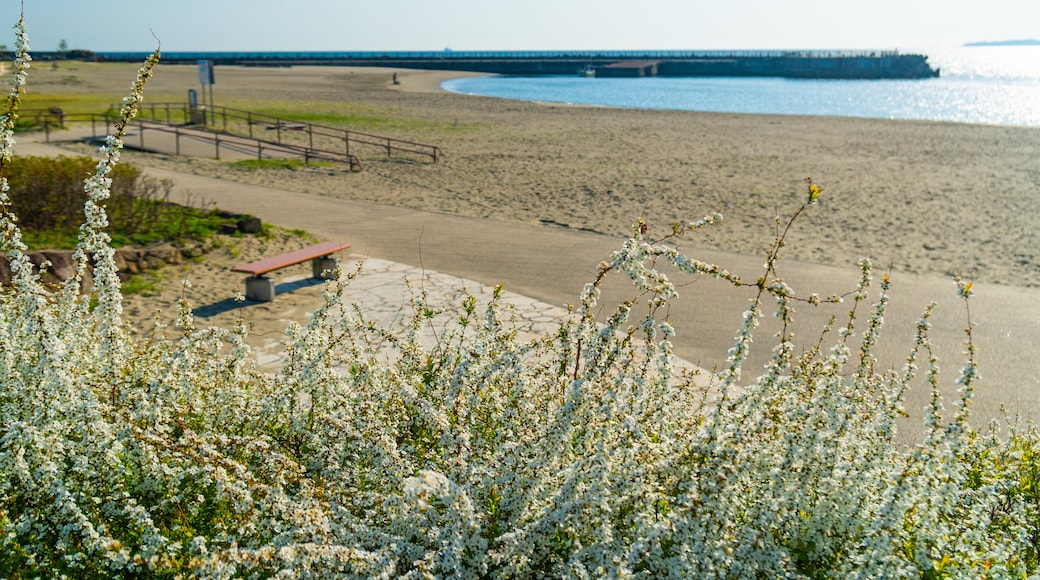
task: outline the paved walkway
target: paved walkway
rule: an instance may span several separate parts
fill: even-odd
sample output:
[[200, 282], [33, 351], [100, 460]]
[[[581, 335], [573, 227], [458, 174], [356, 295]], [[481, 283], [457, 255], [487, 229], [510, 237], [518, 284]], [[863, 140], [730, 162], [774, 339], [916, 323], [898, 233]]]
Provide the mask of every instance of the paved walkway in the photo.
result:
[[[490, 286], [501, 283], [508, 291], [557, 307], [576, 302], [583, 284], [594, 279], [596, 266], [622, 244], [619, 238], [557, 227], [463, 217], [299, 193], [153, 169], [147, 170], [153, 176], [173, 179], [178, 193], [213, 202], [222, 209], [251, 214], [286, 228], [301, 228], [322, 239], [347, 242], [361, 255], [444, 273]], [[1040, 289], [977, 284], [972, 312], [982, 377], [974, 406], [979, 420], [998, 417], [1002, 403], [1012, 412], [1040, 421]], [[939, 301], [941, 306], [933, 318], [932, 338], [943, 369], [942, 379], [947, 397], [957, 396], [954, 381], [963, 363], [965, 310], [956, 297], [955, 286], [949, 278], [895, 273], [884, 335], [876, 351], [882, 367], [900, 368], [912, 344], [916, 321], [930, 300]], [[686, 280], [667, 315], [677, 330], [674, 350], [679, 357], [707, 369], [724, 361], [751, 294], [704, 278]], [[786, 261], [780, 265], [788, 284], [802, 295], [842, 293], [853, 287], [859, 273], [854, 263], [841, 267]], [[759, 277], [763, 258], [686, 246], [683, 251], [701, 260], [717, 263], [748, 280]], [[838, 309], [800, 307], [793, 331], [811, 345], [831, 315], [843, 316], [847, 304]], [[768, 358], [776, 321], [765, 318], [745, 373], [751, 378]], [[603, 304], [613, 305], [634, 295], [631, 285], [617, 278], [604, 285]], [[43, 144], [20, 142], [16, 149], [22, 155], [49, 155], [63, 151]], [[907, 408], [915, 414], [928, 403], [929, 392], [921, 387], [908, 394]], [[860, 310], [861, 321], [866, 318], [866, 309]], [[343, 188], [351, 187], [347, 176]]]

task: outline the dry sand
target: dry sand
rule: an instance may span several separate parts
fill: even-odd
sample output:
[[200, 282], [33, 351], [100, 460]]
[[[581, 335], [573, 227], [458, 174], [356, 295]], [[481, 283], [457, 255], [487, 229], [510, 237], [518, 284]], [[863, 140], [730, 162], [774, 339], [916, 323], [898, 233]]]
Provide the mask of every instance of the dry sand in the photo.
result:
[[[901, 273], [945, 277], [956, 274], [1030, 297], [1040, 288], [1040, 129], [959, 124], [822, 117], [740, 115], [587, 107], [521, 102], [447, 93], [438, 89], [441, 81], [458, 73], [324, 67], [264, 68], [216, 67], [216, 104], [271, 113], [305, 101], [315, 114], [350, 116], [352, 129], [436, 145], [444, 152], [439, 164], [416, 157], [387, 157], [379, 148], [355, 149], [366, 169], [357, 173], [329, 165], [292, 170], [248, 169], [212, 159], [128, 152], [123, 159], [148, 167], [348, 200], [480, 218], [492, 222], [542, 225], [542, 231], [584, 230], [622, 237], [642, 215], [656, 232], [666, 232], [672, 223], [722, 211], [725, 221], [685, 246], [695, 255], [698, 247], [760, 257], [773, 238], [775, 215], [789, 215], [803, 200], [807, 175], [826, 187], [820, 203], [790, 233], [786, 256], [803, 262], [838, 266], [853, 271], [859, 257], [871, 257], [880, 269]], [[37, 71], [29, 86], [46, 93], [111, 91], [115, 102], [133, 77], [133, 65], [66, 64], [66, 69]], [[275, 245], [244, 244], [238, 257], [213, 255], [206, 266], [192, 266], [193, 291], [210, 304], [239, 291], [241, 280], [226, 273], [230, 261], [252, 259], [278, 250]], [[275, 341], [289, 318], [301, 321], [321, 302], [317, 285], [279, 297], [271, 305], [249, 313], [255, 333]], [[183, 101], [187, 89], [198, 86], [194, 66], [160, 66], [148, 89], [148, 102]], [[144, 325], [154, 305], [166, 305], [178, 293], [167, 289], [161, 297], [130, 299], [129, 317]], [[1035, 395], [1018, 392], [1002, 400], [1028, 400], [1028, 414], [1040, 411]], [[723, 356], [736, 322], [710, 345]], [[991, 370], [1002, 379], [1016, 377], [1016, 370]], [[915, 310], [935, 296], [913, 296]], [[985, 416], [994, 416], [1000, 401], [990, 401]], [[1020, 388], [1030, 389], [1038, 382], [1030, 374]], [[394, 71], [402, 84], [391, 85]], [[86, 147], [62, 145], [75, 152]]]

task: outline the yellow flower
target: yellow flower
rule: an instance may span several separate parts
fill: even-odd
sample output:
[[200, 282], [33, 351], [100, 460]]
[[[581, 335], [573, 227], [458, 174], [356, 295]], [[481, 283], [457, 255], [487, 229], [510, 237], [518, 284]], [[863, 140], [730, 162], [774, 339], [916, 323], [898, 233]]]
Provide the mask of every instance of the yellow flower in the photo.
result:
[[823, 190], [823, 188], [816, 184], [811, 182], [810, 179], [808, 190], [808, 203], [811, 204], [815, 203], [818, 199], [820, 195]]

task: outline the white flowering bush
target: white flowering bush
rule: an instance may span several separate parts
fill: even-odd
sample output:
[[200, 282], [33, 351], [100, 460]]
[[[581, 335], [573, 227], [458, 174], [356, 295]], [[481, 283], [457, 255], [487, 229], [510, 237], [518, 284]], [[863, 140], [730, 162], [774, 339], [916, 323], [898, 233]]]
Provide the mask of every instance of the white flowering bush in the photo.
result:
[[[275, 376], [256, 370], [242, 329], [197, 328], [185, 303], [177, 326], [134, 339], [121, 317], [121, 293], [105, 229], [109, 171], [118, 159], [123, 134], [159, 54], [144, 63], [91, 180], [74, 277], [57, 292], [46, 291], [28, 258], [0, 176], [0, 244], [11, 261], [15, 282], [0, 293], [0, 577], [368, 578], [719, 577], [739, 578], [1028, 577], [1040, 565], [1040, 442], [1033, 426], [1014, 423], [977, 432], [967, 421], [977, 373], [969, 321], [960, 397], [950, 418], [942, 416], [938, 369], [928, 340], [930, 306], [917, 325], [917, 343], [902, 369], [879, 369], [873, 357], [887, 307], [887, 276], [872, 302], [870, 264], [863, 262], [861, 283], [845, 297], [800, 297], [776, 272], [785, 234], [771, 248], [762, 277], [748, 283], [717, 266], [690, 259], [662, 240], [649, 240], [645, 223], [603, 264], [558, 332], [523, 343], [496, 300], [434, 307], [419, 293], [408, 330], [397, 335], [369, 323], [360, 309], [343, 303], [342, 283], [326, 284], [326, 303], [305, 326], [290, 327], [283, 370]], [[663, 269], [722, 279], [753, 293], [726, 364], [703, 389], [674, 365], [665, 310], [677, 291]], [[797, 354], [784, 324], [762, 376], [748, 381], [743, 372], [756, 325], [770, 308], [786, 323], [796, 302], [817, 306], [845, 299], [852, 307], [809, 351]], [[921, 373], [934, 390], [920, 445], [904, 449], [896, 432], [907, 387]], [[23, 23], [19, 23], [14, 81], [0, 135], [0, 168], [10, 160], [18, 101], [30, 63]], [[599, 285], [616, 272], [632, 280], [635, 295], [600, 320]], [[459, 321], [428, 347], [420, 339], [424, 326], [441, 317]], [[711, 225], [714, 217], [675, 226], [669, 237]], [[819, 198], [820, 188], [809, 181], [808, 198], [786, 227]], [[81, 296], [80, 279], [91, 270], [95, 290]], [[966, 305], [972, 286], [958, 281]], [[393, 358], [379, 349], [391, 343]]]

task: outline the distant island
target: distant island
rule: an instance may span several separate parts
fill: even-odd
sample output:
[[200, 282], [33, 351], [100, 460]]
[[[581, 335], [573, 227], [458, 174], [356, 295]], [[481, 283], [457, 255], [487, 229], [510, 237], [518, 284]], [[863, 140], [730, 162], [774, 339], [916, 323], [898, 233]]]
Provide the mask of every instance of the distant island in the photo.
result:
[[966, 43], [962, 46], [969, 47], [1001, 46], [1040, 46], [1040, 40], [1034, 39], [1025, 39], [1023, 40], [986, 41]]

